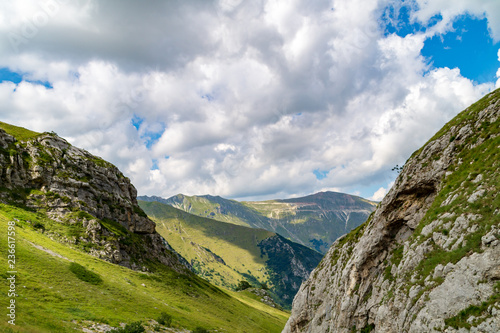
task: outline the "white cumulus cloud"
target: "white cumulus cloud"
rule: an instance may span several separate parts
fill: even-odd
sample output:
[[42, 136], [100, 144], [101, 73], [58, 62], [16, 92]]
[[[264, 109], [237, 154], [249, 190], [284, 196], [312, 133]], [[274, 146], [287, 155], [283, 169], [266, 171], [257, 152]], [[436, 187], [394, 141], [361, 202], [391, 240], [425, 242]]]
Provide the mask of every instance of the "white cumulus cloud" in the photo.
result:
[[[390, 170], [395, 164], [401, 164], [453, 116], [493, 88], [494, 82], [478, 85], [460, 75], [458, 69], [441, 68], [431, 69], [420, 53], [427, 37], [447, 31], [455, 17], [468, 13], [487, 18], [493, 38], [500, 38], [498, 1], [414, 1], [412, 19], [425, 22], [438, 13], [444, 17], [442, 23], [426, 32], [416, 32], [403, 37], [385, 33], [380, 18], [385, 8], [395, 2], [387, 0], [289, 1], [275, 0], [250, 2], [237, 0], [203, 1], [150, 1], [146, 7], [140, 2], [86, 0], [72, 1], [50, 0], [51, 7], [36, 1], [21, 0], [0, 3], [0, 66], [25, 75], [25, 80], [17, 85], [7, 81], [0, 83], [0, 120], [40, 131], [54, 131], [80, 146], [113, 162], [131, 178], [141, 194], [169, 196], [179, 193], [220, 195], [233, 198], [270, 198], [309, 194], [326, 188], [380, 198], [395, 175]], [[49, 88], [35, 81], [50, 82]]]

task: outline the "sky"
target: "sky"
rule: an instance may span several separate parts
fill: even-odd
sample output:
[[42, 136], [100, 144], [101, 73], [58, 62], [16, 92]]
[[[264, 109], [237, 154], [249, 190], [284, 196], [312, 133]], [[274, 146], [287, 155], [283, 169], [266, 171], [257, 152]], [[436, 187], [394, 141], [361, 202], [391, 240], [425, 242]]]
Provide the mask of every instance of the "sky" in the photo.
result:
[[471, 104], [500, 85], [500, 0], [337, 0], [333, 1], [283, 0], [185, 0], [181, 1], [81, 0], [8, 0], [0, 2], [0, 120], [37, 131], [53, 131], [73, 144], [114, 163], [130, 178], [140, 194], [167, 197], [180, 193], [191, 195], [211, 194], [241, 200], [259, 200], [294, 197], [330, 190], [381, 200], [392, 185], [397, 175], [393, 168], [401, 165], [448, 121]]

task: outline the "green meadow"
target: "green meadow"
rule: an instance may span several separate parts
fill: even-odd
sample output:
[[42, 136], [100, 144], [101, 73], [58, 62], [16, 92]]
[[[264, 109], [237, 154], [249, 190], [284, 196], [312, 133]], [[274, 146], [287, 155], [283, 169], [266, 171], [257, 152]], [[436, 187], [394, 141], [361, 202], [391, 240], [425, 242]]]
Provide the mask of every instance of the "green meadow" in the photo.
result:
[[[46, 230], [52, 224], [59, 224], [59, 232], [70, 226], [50, 220], [43, 214], [0, 203], [0, 225], [3, 235], [0, 239], [0, 261], [3, 267], [2, 274], [4, 281], [9, 277], [7, 242], [8, 223], [17, 220], [15, 224], [15, 245], [16, 295], [15, 300], [16, 310], [15, 327], [7, 322], [7, 307], [10, 297], [2, 297], [3, 319], [0, 323], [0, 331], [5, 332], [64, 332], [80, 330], [85, 321], [104, 323], [116, 327], [121, 323], [143, 322], [159, 318], [163, 312], [172, 317], [172, 327], [193, 330], [198, 327], [221, 332], [281, 332], [289, 314], [267, 306], [245, 293], [230, 292], [216, 287], [193, 274], [187, 275], [177, 273], [162, 265], [157, 265], [149, 272], [137, 272], [93, 257], [73, 246], [52, 240]], [[3, 282], [0, 291], [3, 295], [8, 295], [9, 283]]]

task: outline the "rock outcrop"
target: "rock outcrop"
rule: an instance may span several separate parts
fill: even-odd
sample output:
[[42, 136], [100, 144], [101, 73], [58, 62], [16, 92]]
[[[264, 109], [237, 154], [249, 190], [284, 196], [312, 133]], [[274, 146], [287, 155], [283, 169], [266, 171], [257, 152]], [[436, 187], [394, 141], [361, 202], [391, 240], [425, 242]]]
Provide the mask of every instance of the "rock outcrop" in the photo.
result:
[[[124, 227], [132, 232], [147, 234], [155, 233], [155, 224], [142, 211], [137, 204], [137, 191], [127, 178], [113, 165], [81, 149], [72, 146], [65, 140], [53, 134], [45, 133], [23, 144], [13, 142], [13, 138], [0, 129], [0, 144], [4, 149], [13, 144], [15, 153], [9, 156], [0, 155], [0, 176], [2, 187], [10, 189], [38, 189], [45, 193], [54, 193], [58, 198], [44, 204], [54, 218], [62, 218], [75, 209], [85, 211], [100, 219], [109, 218], [117, 221]], [[29, 203], [34, 207], [39, 208], [35, 197]]]
[[[70, 145], [67, 141], [52, 133], [45, 133], [23, 140], [9, 134], [0, 127], [0, 200], [46, 213], [51, 219], [59, 222], [72, 224], [84, 230], [83, 234], [73, 239], [59, 239], [65, 242], [74, 243], [85, 242], [90, 253], [105, 260], [135, 269], [146, 269], [144, 262], [150, 260], [158, 261], [170, 266], [178, 271], [186, 271], [186, 262], [180, 263], [181, 258], [155, 230], [155, 223], [151, 221], [137, 204], [137, 191], [127, 178], [112, 164], [83, 150]], [[54, 232], [51, 237], [58, 238]]]
[[283, 332], [500, 332], [500, 200], [498, 195], [500, 182], [499, 174], [500, 162], [500, 91], [495, 91], [467, 109], [449, 123], [407, 161], [394, 186], [368, 221], [349, 234], [336, 241], [295, 297], [291, 316]]
[[261, 241], [258, 245], [261, 250], [261, 256], [267, 257], [266, 263], [270, 276], [270, 280], [273, 285], [273, 291], [283, 299], [285, 305], [289, 307], [302, 282], [306, 280], [313, 269], [321, 259], [322, 255], [302, 245], [298, 244], [286, 239], [278, 234], [274, 235]]

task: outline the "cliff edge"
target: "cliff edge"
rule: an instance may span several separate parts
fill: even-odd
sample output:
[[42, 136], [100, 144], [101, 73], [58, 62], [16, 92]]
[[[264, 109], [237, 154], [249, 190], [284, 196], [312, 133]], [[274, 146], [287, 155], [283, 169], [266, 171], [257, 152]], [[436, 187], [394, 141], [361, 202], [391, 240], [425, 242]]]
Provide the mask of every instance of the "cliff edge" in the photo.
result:
[[395, 332], [500, 332], [500, 200], [499, 193], [500, 143], [500, 89], [489, 94], [454, 118], [425, 145], [410, 157], [392, 188], [368, 221], [347, 235], [337, 240], [307, 281], [303, 283], [293, 302], [292, 314], [283, 332]]

